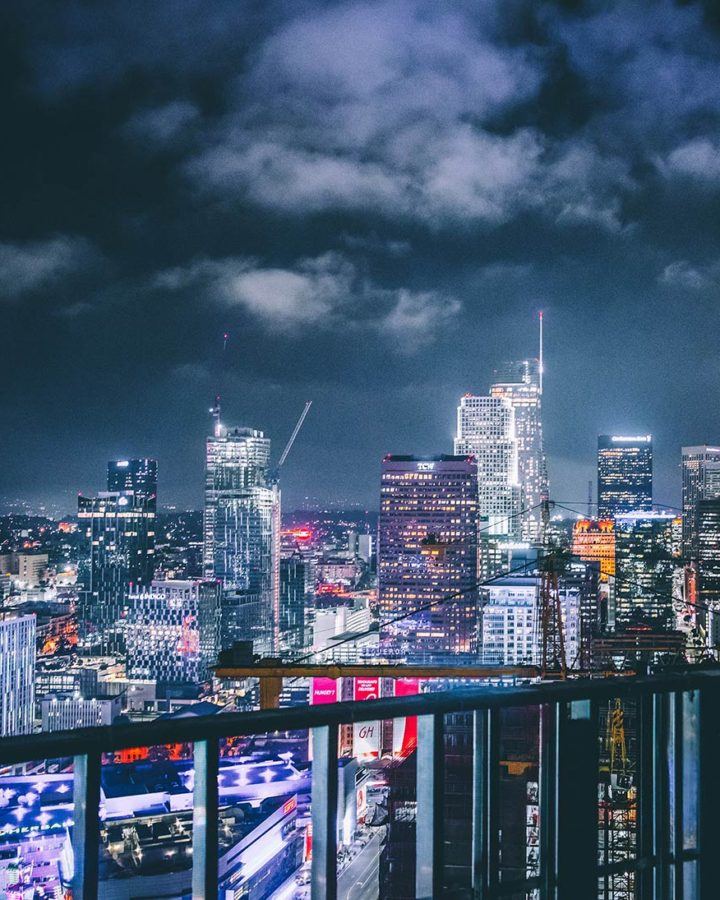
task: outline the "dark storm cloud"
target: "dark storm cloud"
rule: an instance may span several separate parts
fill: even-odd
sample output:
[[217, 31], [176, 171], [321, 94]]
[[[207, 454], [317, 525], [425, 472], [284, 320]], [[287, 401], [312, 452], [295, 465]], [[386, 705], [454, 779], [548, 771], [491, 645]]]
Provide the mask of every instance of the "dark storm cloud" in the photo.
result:
[[[458, 394], [486, 388], [494, 363], [534, 351], [534, 313], [544, 306], [548, 323], [547, 438], [553, 482], [566, 499], [584, 497], [598, 430], [652, 430], [658, 438], [659, 499], [674, 499], [679, 444], [719, 440], [720, 414], [691, 400], [717, 390], [716, 335], [720, 256], [720, 42], [711, 4], [685, 3], [385, 2], [184, 2], [16, 3], [4, 11], [7, 140], [3, 147], [6, 202], [0, 214], [0, 276], [6, 372], [1, 413], [15, 425], [5, 446], [2, 493], [98, 487], [105, 455], [153, 452], [161, 461], [166, 501], [198, 502], [205, 409], [219, 385], [228, 418], [263, 427], [279, 442], [304, 398], [317, 400], [285, 477], [290, 504], [308, 495], [375, 502], [377, 459], [382, 452], [448, 451]], [[232, 336], [223, 360], [219, 348], [225, 330]]]

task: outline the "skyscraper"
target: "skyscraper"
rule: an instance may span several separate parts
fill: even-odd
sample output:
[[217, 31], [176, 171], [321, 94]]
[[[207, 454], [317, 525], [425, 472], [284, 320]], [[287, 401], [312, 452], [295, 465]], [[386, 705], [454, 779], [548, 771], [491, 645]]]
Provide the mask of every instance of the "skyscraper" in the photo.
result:
[[541, 533], [541, 504], [543, 490], [547, 487], [547, 476], [543, 442], [541, 399], [542, 395], [539, 360], [529, 359], [507, 364], [495, 372], [496, 381], [490, 388], [490, 396], [507, 400], [514, 410], [518, 465], [518, 479], [523, 492], [523, 505], [529, 511], [522, 519], [522, 537], [529, 540], [539, 540]]
[[[234, 596], [233, 605], [258, 610], [262, 620], [252, 630], [254, 635], [265, 634], [268, 651], [277, 647], [279, 622], [279, 528], [280, 494], [270, 472], [270, 440], [260, 431], [248, 428], [227, 429], [219, 425], [214, 435], [207, 437], [203, 557], [205, 577], [219, 579], [226, 593], [224, 601]], [[240, 596], [248, 596], [248, 604], [237, 601]], [[223, 633], [223, 642], [229, 638]]]
[[124, 492], [131, 491], [141, 498], [147, 499], [148, 507], [155, 509], [157, 494], [157, 461], [153, 459], [141, 458], [142, 459], [116, 460], [108, 462], [107, 471], [107, 490], [111, 492]]
[[488, 397], [467, 394], [461, 398], [457, 413], [457, 429], [454, 445], [455, 454], [461, 456], [475, 456], [479, 491], [478, 513], [480, 518], [488, 521], [484, 527], [486, 534], [520, 537], [521, 531], [520, 513], [522, 506], [522, 491], [518, 478], [518, 444], [515, 427], [515, 411], [510, 400], [499, 396]]
[[671, 629], [674, 622], [673, 596], [675, 571], [679, 561], [675, 553], [676, 540], [675, 536], [676, 518], [670, 513], [636, 512], [615, 516], [616, 602], [615, 620], [618, 625], [645, 623]]
[[698, 500], [693, 509], [693, 536], [692, 545], [698, 579], [697, 606], [693, 611], [698, 622], [705, 630], [709, 647], [716, 647], [720, 641], [720, 498]]
[[24, 615], [0, 619], [0, 737], [29, 734], [33, 731], [34, 705], [34, 685], [36, 650], [36, 615]]
[[307, 642], [305, 628], [306, 608], [313, 591], [312, 566], [309, 556], [296, 548], [291, 554], [280, 560], [280, 635], [281, 649], [294, 650], [301, 650]]
[[128, 599], [126, 634], [128, 656], [127, 672], [129, 678], [150, 679], [165, 685], [196, 685], [210, 677], [210, 667], [217, 662], [220, 643], [220, 584], [214, 580], [155, 580], [150, 585], [130, 592]]
[[648, 511], [652, 510], [652, 467], [653, 459], [651, 435], [630, 436], [608, 435], [599, 435], [598, 440], [598, 518], [607, 518], [626, 513]]
[[97, 497], [78, 496], [78, 518], [85, 526], [89, 547], [89, 556], [81, 578], [82, 587], [79, 606], [79, 630], [82, 643], [87, 651], [115, 654], [124, 653], [124, 614], [128, 592], [131, 588], [149, 585], [154, 575], [155, 561], [155, 498], [131, 491], [99, 492]]
[[682, 499], [683, 521], [682, 533], [683, 541], [683, 554], [689, 559], [697, 554], [697, 524], [696, 519], [697, 503], [702, 500], [711, 500], [720, 497], [720, 448], [703, 445], [682, 447]]
[[573, 555], [586, 562], [598, 562], [600, 575], [603, 581], [607, 581], [608, 577], [615, 574], [615, 544], [614, 521], [610, 519], [599, 520], [595, 519], [580, 519], [573, 525], [572, 550]]
[[[442, 456], [433, 457], [387, 456], [382, 463], [378, 548], [379, 600], [382, 619], [405, 615], [409, 617], [383, 631], [380, 636], [384, 647], [405, 656], [451, 653], [475, 652], [477, 636], [477, 542], [478, 470], [473, 456]], [[452, 600], [435, 606], [429, 605], [453, 593], [457, 594]]]

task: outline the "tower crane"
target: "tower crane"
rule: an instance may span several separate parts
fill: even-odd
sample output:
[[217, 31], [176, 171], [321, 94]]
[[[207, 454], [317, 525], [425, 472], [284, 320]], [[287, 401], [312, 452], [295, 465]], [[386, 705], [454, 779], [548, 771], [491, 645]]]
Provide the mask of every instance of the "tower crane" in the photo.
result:
[[306, 401], [302, 412], [299, 417], [295, 426], [272, 474], [272, 481], [277, 483], [281, 467], [283, 466], [312, 405], [312, 401]]

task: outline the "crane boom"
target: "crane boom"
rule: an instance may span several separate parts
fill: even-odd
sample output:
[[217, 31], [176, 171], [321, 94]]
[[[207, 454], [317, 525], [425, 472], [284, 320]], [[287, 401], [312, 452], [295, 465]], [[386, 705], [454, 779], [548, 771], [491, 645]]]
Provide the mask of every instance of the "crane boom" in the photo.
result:
[[276, 473], [281, 468], [285, 461], [303, 424], [312, 404], [312, 401], [307, 401], [291, 435], [281, 455], [276, 468]]

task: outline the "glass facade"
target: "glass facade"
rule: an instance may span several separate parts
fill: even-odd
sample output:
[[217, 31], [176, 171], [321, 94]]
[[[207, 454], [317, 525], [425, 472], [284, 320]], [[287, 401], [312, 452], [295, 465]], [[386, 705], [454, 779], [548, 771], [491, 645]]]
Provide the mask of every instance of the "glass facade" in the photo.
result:
[[688, 558], [694, 558], [698, 551], [697, 541], [698, 525], [696, 518], [698, 502], [702, 500], [712, 500], [720, 497], [720, 448], [701, 445], [682, 448], [682, 467], [683, 553]]
[[[408, 618], [381, 632], [382, 646], [405, 655], [409, 653], [475, 652], [477, 625], [477, 545], [478, 479], [476, 462], [472, 456], [441, 456], [423, 459], [409, 456], [387, 456], [382, 464], [378, 550], [379, 570], [379, 601], [382, 620], [410, 614]], [[428, 607], [455, 591], [459, 594], [450, 602]]]
[[106, 654], [123, 653], [125, 648], [124, 633], [124, 616], [128, 593], [131, 588], [150, 584], [154, 574], [155, 560], [155, 500], [129, 491], [119, 492], [100, 492], [97, 497], [78, 496], [78, 519], [85, 528], [89, 546], [89, 557], [80, 578], [82, 587], [79, 606], [79, 634], [81, 645], [85, 651]]
[[294, 650], [303, 648], [306, 643], [305, 614], [308, 601], [312, 595], [313, 585], [310, 560], [297, 549], [290, 555], [280, 560], [280, 639], [281, 649]]
[[4, 618], [0, 623], [0, 737], [29, 734], [33, 731], [34, 693], [34, 678], [36, 651], [36, 617], [32, 615]]
[[698, 577], [699, 598], [700, 604], [696, 612], [699, 623], [705, 630], [708, 644], [716, 647], [720, 638], [720, 563], [720, 499], [698, 500], [695, 510], [694, 544]]
[[652, 478], [653, 456], [651, 435], [632, 436], [600, 435], [598, 439], [598, 515], [601, 519], [632, 512], [650, 511], [652, 507]]
[[120, 492], [131, 491], [138, 496], [146, 499], [150, 507], [155, 508], [157, 493], [158, 464], [156, 460], [144, 458], [125, 460], [116, 460], [108, 462], [107, 473], [107, 491]]
[[507, 364], [495, 373], [497, 380], [490, 388], [490, 396], [507, 399], [512, 406], [515, 414], [515, 426], [518, 462], [518, 478], [522, 488], [524, 506], [531, 510], [522, 520], [522, 537], [528, 540], [538, 540], [541, 534], [541, 511], [539, 507], [543, 491], [547, 486], [547, 473], [543, 445], [541, 394], [538, 360], [530, 359]]
[[615, 620], [618, 625], [630, 625], [643, 624], [672, 628], [674, 624], [673, 593], [674, 589], [674, 574], [678, 561], [676, 553], [676, 537], [677, 519], [671, 515], [659, 513], [635, 513], [617, 516], [615, 522], [616, 588], [616, 601]]
[[[234, 599], [231, 605], [235, 609], [239, 594], [254, 598], [251, 604], [238, 604], [246, 610], [256, 607], [255, 599], [259, 600], [261, 621], [255, 623], [252, 630], [255, 635], [262, 635], [269, 651], [277, 647], [279, 620], [279, 526], [280, 495], [277, 486], [272, 483], [269, 469], [270, 441], [261, 431], [245, 428], [220, 429], [220, 433], [207, 438], [204, 528], [204, 576], [220, 580], [228, 598], [231, 592]], [[225, 647], [234, 640], [249, 639], [251, 635], [230, 635], [224, 632], [221, 640]]]
[[154, 680], [161, 684], [196, 684], [210, 677], [209, 666], [216, 664], [219, 646], [220, 628], [220, 586], [217, 581], [181, 580], [155, 581], [146, 589], [129, 593], [126, 626], [127, 656], [127, 673], [130, 678]]
[[456, 455], [472, 455], [476, 459], [478, 472], [479, 516], [487, 521], [487, 533], [494, 535], [507, 535], [519, 539], [522, 528], [520, 513], [522, 506], [522, 492], [518, 472], [518, 444], [515, 425], [515, 411], [510, 400], [502, 397], [487, 397], [468, 394], [462, 397], [457, 412], [457, 430], [453, 448]]

